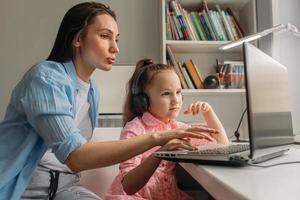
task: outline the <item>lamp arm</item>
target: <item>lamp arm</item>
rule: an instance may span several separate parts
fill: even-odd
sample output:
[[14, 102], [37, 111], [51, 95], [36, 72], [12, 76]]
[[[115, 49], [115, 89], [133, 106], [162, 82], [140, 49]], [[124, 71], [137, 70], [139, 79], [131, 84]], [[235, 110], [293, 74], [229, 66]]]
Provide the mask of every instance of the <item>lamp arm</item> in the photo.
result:
[[267, 35], [271, 33], [280, 31], [284, 31], [288, 30], [292, 32], [298, 36], [298, 33], [300, 36], [300, 34], [295, 26], [290, 24], [284, 25], [285, 24], [280, 24], [273, 27], [252, 35], [247, 36], [235, 41], [233, 41], [227, 44], [220, 47], [219, 49], [224, 50], [229, 49], [233, 47], [238, 46], [245, 42], [249, 42], [255, 40], [259, 38]]
[[265, 36], [271, 33], [283, 30], [289, 30], [289, 26], [288, 25], [280, 24], [278, 25], [277, 25], [271, 28], [265, 30], [261, 32], [257, 33], [258, 34], [262, 36]]

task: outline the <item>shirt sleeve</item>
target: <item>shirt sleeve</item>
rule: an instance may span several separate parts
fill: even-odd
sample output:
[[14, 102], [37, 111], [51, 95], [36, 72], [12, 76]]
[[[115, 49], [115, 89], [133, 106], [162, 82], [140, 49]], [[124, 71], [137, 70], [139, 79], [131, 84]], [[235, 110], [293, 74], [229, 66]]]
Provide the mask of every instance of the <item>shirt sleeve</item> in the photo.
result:
[[48, 147], [52, 149], [52, 151], [56, 156], [60, 162], [64, 163], [69, 154], [86, 142], [85, 138], [81, 135], [79, 130], [74, 123], [73, 108], [71, 98], [75, 95], [72, 93], [72, 89], [68, 84], [66, 78], [58, 81], [47, 76], [35, 76], [26, 89], [25, 96], [21, 99], [21, 103], [29, 123], [33, 128], [43, 139]]
[[[121, 138], [119, 139], [127, 139], [141, 135], [145, 133], [145, 129], [144, 128], [139, 121], [140, 120], [134, 120], [132, 121], [127, 123], [123, 129], [121, 133]], [[142, 161], [142, 154], [135, 156], [121, 163], [120, 163], [119, 167], [120, 171], [121, 179], [131, 170], [138, 166]]]

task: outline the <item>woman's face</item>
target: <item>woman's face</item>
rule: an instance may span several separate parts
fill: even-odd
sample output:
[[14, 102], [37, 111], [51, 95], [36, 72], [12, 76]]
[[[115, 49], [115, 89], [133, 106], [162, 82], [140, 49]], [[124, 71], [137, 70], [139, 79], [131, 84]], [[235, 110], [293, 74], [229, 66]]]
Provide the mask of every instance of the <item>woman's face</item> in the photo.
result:
[[73, 42], [75, 49], [75, 62], [79, 68], [79, 71], [93, 72], [96, 68], [107, 71], [111, 69], [113, 64], [115, 63], [116, 55], [119, 51], [117, 43], [119, 35], [117, 24], [113, 17], [107, 14], [100, 14], [95, 16], [92, 23], [88, 25], [85, 31]]
[[154, 76], [148, 86], [146, 86], [145, 91], [149, 98], [150, 104], [149, 108], [149, 112], [154, 116], [160, 120], [166, 123], [171, 119], [175, 119], [178, 115], [182, 105], [181, 83], [178, 76], [173, 70], [164, 70], [154, 75]]

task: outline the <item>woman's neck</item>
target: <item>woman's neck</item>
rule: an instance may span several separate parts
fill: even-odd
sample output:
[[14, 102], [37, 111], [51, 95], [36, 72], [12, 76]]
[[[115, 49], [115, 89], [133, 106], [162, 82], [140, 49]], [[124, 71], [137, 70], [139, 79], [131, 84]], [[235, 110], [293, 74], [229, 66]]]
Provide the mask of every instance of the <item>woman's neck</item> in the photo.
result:
[[74, 64], [76, 71], [78, 77], [83, 81], [89, 83], [91, 76], [95, 69], [95, 68], [92, 67], [83, 63], [79, 60], [76, 59], [72, 62], [74, 62]]

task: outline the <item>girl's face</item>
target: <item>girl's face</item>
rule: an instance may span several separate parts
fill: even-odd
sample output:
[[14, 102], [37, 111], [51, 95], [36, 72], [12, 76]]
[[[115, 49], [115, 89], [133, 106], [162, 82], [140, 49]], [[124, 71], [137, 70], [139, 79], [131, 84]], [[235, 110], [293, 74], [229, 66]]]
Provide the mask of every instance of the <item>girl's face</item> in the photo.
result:
[[[100, 14], [95, 16], [92, 23], [89, 25], [79, 37], [75, 38], [73, 43], [75, 48], [75, 59], [76, 67], [81, 71], [82, 75], [85, 76], [85, 74], [91, 74], [96, 68], [107, 71], [111, 69], [113, 64], [115, 63], [116, 55], [119, 51], [117, 43], [119, 35], [117, 24], [113, 17], [107, 14]], [[77, 68], [77, 74], [78, 70]]]
[[177, 74], [172, 70], [164, 70], [155, 74], [150, 84], [147, 85], [144, 92], [148, 95], [150, 103], [149, 112], [154, 116], [163, 122], [168, 123], [170, 119], [175, 119], [178, 115], [182, 105], [182, 100], [181, 87], [180, 80]]

